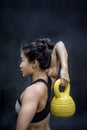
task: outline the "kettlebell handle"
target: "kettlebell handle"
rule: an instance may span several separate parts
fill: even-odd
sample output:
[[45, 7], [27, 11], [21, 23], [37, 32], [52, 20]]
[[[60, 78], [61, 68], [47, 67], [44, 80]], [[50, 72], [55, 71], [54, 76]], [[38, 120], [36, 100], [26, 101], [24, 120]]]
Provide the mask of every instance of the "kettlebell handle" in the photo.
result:
[[54, 89], [55, 97], [58, 97], [56, 98], [61, 97], [61, 95], [62, 93], [66, 95], [69, 95], [70, 91], [70, 83], [67, 84], [67, 86], [65, 86], [65, 88], [64, 92], [60, 92], [59, 89], [59, 87], [61, 83], [61, 79], [59, 79], [55, 81], [54, 85]]

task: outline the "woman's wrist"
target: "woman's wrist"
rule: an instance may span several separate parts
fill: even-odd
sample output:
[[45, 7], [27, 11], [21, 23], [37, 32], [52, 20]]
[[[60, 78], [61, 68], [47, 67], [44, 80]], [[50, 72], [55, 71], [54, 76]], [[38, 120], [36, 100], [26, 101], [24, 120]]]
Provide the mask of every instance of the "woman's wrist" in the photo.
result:
[[66, 67], [62, 67], [60, 72], [60, 76], [61, 78], [66, 80], [69, 81], [70, 81], [68, 70], [68, 68]]

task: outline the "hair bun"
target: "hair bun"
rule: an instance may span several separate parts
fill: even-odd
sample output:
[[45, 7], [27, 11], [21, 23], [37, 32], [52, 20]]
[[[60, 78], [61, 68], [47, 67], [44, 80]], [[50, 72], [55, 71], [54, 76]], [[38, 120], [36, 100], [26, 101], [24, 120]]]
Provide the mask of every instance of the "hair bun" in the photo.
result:
[[38, 51], [42, 51], [46, 50], [47, 46], [44, 42], [38, 41], [37, 42], [37, 47]]
[[54, 46], [54, 42], [53, 44], [49, 38], [43, 38], [41, 39], [37, 39], [36, 41], [37, 43], [41, 43], [47, 47], [48, 49], [52, 50]]

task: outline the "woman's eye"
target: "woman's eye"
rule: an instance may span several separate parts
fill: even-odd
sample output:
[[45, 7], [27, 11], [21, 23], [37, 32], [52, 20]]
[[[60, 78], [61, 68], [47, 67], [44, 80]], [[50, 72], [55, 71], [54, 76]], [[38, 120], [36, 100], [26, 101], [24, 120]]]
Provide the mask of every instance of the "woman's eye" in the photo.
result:
[[24, 61], [21, 59], [20, 62], [21, 63]]
[[24, 61], [24, 59], [21, 59], [21, 61]]

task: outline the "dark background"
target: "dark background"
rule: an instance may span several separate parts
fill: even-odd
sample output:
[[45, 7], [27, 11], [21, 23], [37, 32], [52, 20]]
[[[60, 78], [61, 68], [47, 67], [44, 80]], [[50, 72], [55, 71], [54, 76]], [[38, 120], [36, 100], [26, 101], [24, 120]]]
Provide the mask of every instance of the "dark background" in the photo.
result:
[[14, 106], [15, 106], [15, 102], [18, 96], [21, 92], [28, 84], [30, 80], [31, 79], [23, 78], [20, 72], [19, 65], [20, 61], [19, 56], [20, 58], [20, 51], [19, 53], [21, 43], [26, 41], [30, 42], [35, 40], [39, 38], [47, 37], [51, 39], [52, 41], [56, 43], [58, 41], [62, 40], [65, 44], [69, 57], [69, 71], [71, 82], [71, 94], [73, 97], [75, 101], [76, 105], [76, 112], [74, 116], [70, 118], [66, 119], [54, 118], [56, 117], [51, 116], [51, 120], [50, 123], [52, 130], [78, 130], [76, 129], [83, 130], [87, 130], [87, 94], [87, 81], [86, 77], [87, 69], [86, 70], [87, 62], [87, 1], [85, 0], [44, 0], [45, 1], [37, 0], [2, 0], [4, 1], [0, 1], [0, 130], [15, 130], [16, 118], [16, 114]]

